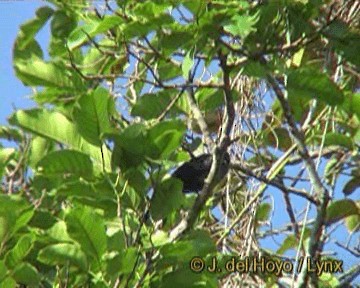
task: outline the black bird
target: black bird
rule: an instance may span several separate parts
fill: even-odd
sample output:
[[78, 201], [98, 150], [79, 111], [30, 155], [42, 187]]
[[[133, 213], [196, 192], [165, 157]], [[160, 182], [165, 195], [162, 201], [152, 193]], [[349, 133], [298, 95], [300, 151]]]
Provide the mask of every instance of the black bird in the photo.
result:
[[[176, 170], [172, 175], [173, 177], [177, 178], [183, 182], [183, 193], [197, 192], [203, 189], [204, 182], [210, 171], [212, 163], [212, 154], [203, 154], [193, 158], [189, 161], [185, 163]], [[227, 173], [229, 168], [230, 158], [229, 154], [226, 152], [224, 155], [217, 177], [217, 180], [220, 181]]]

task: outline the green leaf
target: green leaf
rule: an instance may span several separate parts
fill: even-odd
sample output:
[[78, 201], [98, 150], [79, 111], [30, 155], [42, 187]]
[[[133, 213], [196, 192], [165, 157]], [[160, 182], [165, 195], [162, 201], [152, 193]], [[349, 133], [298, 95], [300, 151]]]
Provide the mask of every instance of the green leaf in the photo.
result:
[[[131, 113], [134, 116], [139, 116], [147, 120], [151, 119], [156, 118], [162, 114], [176, 95], [173, 90], [169, 91], [160, 91], [156, 93], [151, 93], [142, 95], [132, 108]], [[175, 115], [181, 111], [175, 104], [170, 110], [168, 114]]]
[[62, 176], [69, 173], [76, 176], [87, 178], [91, 178], [93, 174], [93, 166], [91, 160], [88, 155], [74, 150], [61, 150], [59, 151], [55, 151], [47, 154], [43, 159], [38, 162], [37, 167], [38, 172], [44, 175], [49, 176]]
[[327, 288], [332, 287], [337, 288], [335, 287], [340, 287], [340, 283], [336, 276], [330, 272], [331, 273], [322, 273], [319, 278], [319, 288]]
[[272, 208], [270, 204], [268, 203], [262, 203], [258, 208], [255, 215], [255, 219], [258, 221], [264, 221], [268, 220]]
[[211, 238], [207, 231], [197, 230], [196, 231], [192, 231], [187, 234], [187, 237], [174, 243], [170, 243], [166, 245], [161, 248], [161, 253], [164, 258], [163, 264], [167, 263], [170, 264], [175, 264], [177, 265], [184, 262], [188, 264], [191, 259], [194, 255], [202, 257], [212, 253], [216, 253], [216, 247], [214, 242]]
[[166, 9], [171, 7], [171, 4], [166, 2], [167, 1], [158, 1], [161, 3], [155, 3], [151, 1], [147, 2], [141, 2], [136, 5], [133, 10], [134, 14], [138, 16], [152, 19], [150, 18], [155, 18], [163, 15], [166, 10]]
[[162, 219], [171, 213], [177, 211], [181, 207], [184, 200], [184, 196], [182, 192], [182, 182], [176, 179], [169, 178], [162, 181], [161, 183], [157, 185], [152, 201], [150, 212], [153, 219], [156, 220]]
[[181, 67], [178, 66], [171, 62], [167, 62], [163, 60], [160, 60], [158, 63], [158, 70], [159, 78], [163, 80], [161, 81], [167, 81], [172, 80], [178, 77], [180, 77], [182, 72]]
[[129, 186], [133, 187], [140, 197], [145, 197], [146, 193], [149, 189], [149, 185], [144, 174], [144, 172], [137, 168], [131, 168], [127, 170], [126, 171], [123, 176], [128, 182]]
[[246, 62], [243, 69], [243, 73], [246, 75], [257, 78], [265, 78], [267, 74], [268, 71], [267, 70], [261, 63], [253, 61], [250, 58], [250, 60]]
[[54, 217], [49, 209], [49, 211], [44, 209], [36, 209], [34, 212], [34, 214], [30, 222], [29, 221], [29, 226], [39, 228], [44, 230], [48, 230], [49, 229], [56, 223], [56, 220], [55, 215]]
[[56, 192], [56, 196], [60, 197], [61, 200], [64, 196], [68, 200], [96, 208], [102, 209], [107, 215], [111, 215], [115, 216], [117, 212], [117, 205], [113, 189], [111, 187], [107, 181], [97, 182], [93, 183], [93, 182], [88, 183], [82, 179], [78, 180], [80, 181], [75, 181], [66, 183], [58, 188]]
[[[311, 99], [310, 99], [306, 97], [298, 97], [300, 96], [294, 93], [289, 93], [288, 98], [289, 103], [291, 111], [294, 116], [295, 120], [299, 122], [304, 121], [304, 115], [306, 115], [310, 109]], [[280, 109], [279, 113], [283, 118], [283, 111], [281, 110]], [[274, 105], [275, 110], [279, 106], [275, 105]], [[275, 100], [278, 101], [278, 99]]]
[[51, 266], [60, 265], [67, 265], [70, 263], [78, 267], [84, 271], [87, 271], [88, 269], [87, 259], [86, 256], [79, 246], [74, 244], [68, 243], [61, 243], [57, 244], [50, 245], [40, 250], [37, 259], [41, 262]]
[[223, 93], [217, 89], [207, 88], [203, 88], [205, 89], [199, 89], [195, 94], [195, 98], [198, 102], [199, 107], [203, 110], [207, 111], [216, 109], [224, 103], [223, 100]]
[[189, 71], [190, 73], [192, 66], [193, 68], [194, 61], [192, 56], [191, 55], [191, 51], [189, 51], [185, 56], [182, 63], [182, 75], [184, 79], [188, 79], [189, 75]]
[[360, 93], [352, 93], [347, 95], [346, 96], [344, 102], [341, 106], [341, 108], [351, 115], [355, 114], [360, 120]]
[[158, 17], [151, 17], [151, 19], [147, 19], [141, 16], [139, 18], [135, 19], [130, 23], [128, 23], [122, 27], [122, 31], [125, 38], [130, 39], [136, 37], [143, 37], [152, 32], [155, 30], [160, 30], [161, 32], [161, 27], [171, 24], [175, 21], [174, 20], [169, 14], [164, 14]]
[[2, 281], [6, 276], [7, 272], [7, 268], [4, 262], [4, 260], [0, 260], [0, 283], [1, 285]]
[[25, 60], [14, 60], [14, 64], [17, 77], [27, 86], [36, 86], [57, 88], [63, 91], [84, 91], [85, 87], [79, 75], [65, 67], [63, 63], [48, 63], [37, 57], [32, 57], [31, 59]]
[[347, 217], [345, 220], [345, 224], [349, 232], [349, 233], [353, 233], [359, 231], [360, 231], [360, 215], [354, 215]]
[[28, 224], [28, 223], [32, 218], [34, 214], [34, 208], [32, 207], [30, 207], [25, 210], [21, 212], [21, 214], [16, 217], [16, 220], [14, 225], [12, 228], [13, 233], [14, 233], [22, 228]]
[[1, 148], [0, 146], [0, 179], [2, 179], [3, 170], [7, 165], [15, 156], [16, 150], [13, 148]]
[[184, 29], [179, 30], [181, 31], [171, 31], [171, 33], [167, 34], [164, 35], [161, 39], [160, 44], [159, 42], [160, 47], [164, 50], [165, 55], [169, 55], [175, 51], [188, 44], [192, 42], [194, 38], [194, 35], [190, 32], [192, 31], [184, 31]]
[[102, 19], [96, 18], [84, 18], [85, 24], [76, 28], [70, 35], [67, 41], [68, 46], [70, 50], [74, 49], [89, 41], [89, 37], [93, 37], [97, 35], [110, 30], [110, 29], [123, 23], [123, 19], [116, 15], [105, 15]]
[[[220, 287], [215, 273], [196, 273], [192, 271], [189, 267], [179, 267], [181, 268], [174, 269], [170, 272], [166, 273], [160, 281], [160, 283], [156, 283], [156, 287], [164, 288], [168, 287], [177, 288], [188, 287], [192, 287], [201, 288], [199, 287], [208, 288], [215, 288]], [[192, 257], [188, 257], [190, 262]]]
[[344, 199], [342, 200], [334, 201], [327, 207], [326, 220], [327, 225], [329, 225], [339, 221], [349, 216], [354, 215], [360, 215], [360, 210], [357, 206], [355, 202], [349, 199]]
[[290, 138], [289, 132], [287, 129], [279, 127], [280, 128], [272, 128], [266, 129], [265, 136], [266, 144], [271, 145], [269, 146], [275, 147], [283, 151], [285, 151], [291, 147], [292, 143], [291, 136]]
[[150, 151], [148, 133], [147, 128], [144, 124], [140, 123], [136, 123], [131, 125], [124, 129], [116, 139], [116, 140], [121, 146], [121, 147], [135, 155], [144, 156]]
[[5, 255], [5, 263], [9, 270], [10, 269], [14, 269], [17, 265], [21, 263], [22, 261], [28, 254], [32, 248], [34, 243], [35, 237], [33, 234], [26, 234], [22, 236], [21, 236], [14, 247]]
[[0, 278], [0, 285], [1, 283], [2, 287], [7, 288], [11, 288], [18, 287], [15, 285], [17, 285], [16, 281], [11, 277], [7, 277], [2, 280]]
[[109, 110], [111, 98], [107, 90], [99, 86], [96, 90], [88, 94], [81, 96], [74, 108], [73, 112], [73, 116], [77, 129], [83, 138], [93, 145], [97, 146], [101, 146], [102, 143], [100, 139], [102, 134], [110, 130], [110, 112]]
[[168, 233], [162, 230], [156, 230], [152, 236], [151, 243], [154, 247], [160, 247], [171, 242], [171, 240], [169, 237]]
[[107, 242], [105, 230], [105, 226], [102, 218], [89, 207], [83, 206], [77, 206], [66, 213], [65, 221], [67, 226], [67, 230], [71, 238], [72, 238], [79, 243], [83, 251], [88, 255], [94, 258], [99, 266], [101, 266], [101, 259], [105, 252], [106, 252]]
[[125, 251], [121, 256], [120, 269], [119, 269], [123, 274], [127, 274], [131, 273], [136, 262], [136, 260], [138, 255], [138, 251], [135, 247], [131, 247], [125, 250]]
[[10, 195], [0, 194], [0, 223], [1, 221], [0, 230], [0, 241], [2, 241], [8, 237], [10, 237], [29, 222], [33, 214], [33, 208], [29, 208], [29, 204], [19, 195]]
[[29, 158], [29, 163], [30, 167], [35, 168], [37, 164], [49, 151], [53, 146], [53, 142], [48, 139], [38, 136], [36, 136], [31, 139]]
[[338, 161], [337, 157], [335, 156], [333, 156], [326, 164], [324, 173], [326, 182], [329, 183], [333, 183], [334, 180], [339, 172], [340, 172], [342, 163]]
[[23, 140], [23, 133], [17, 129], [8, 127], [6, 126], [0, 126], [0, 138], [6, 139], [9, 141], [15, 141], [19, 142]]
[[185, 124], [179, 120], [175, 120], [171, 121], [164, 121], [157, 124], [150, 129], [149, 134], [149, 138], [152, 143], [157, 147], [160, 153], [160, 157], [164, 159], [168, 158], [169, 155], [179, 147], [182, 141], [186, 128]]
[[60, 10], [57, 10], [54, 14], [51, 23], [50, 28], [51, 26], [51, 33], [53, 37], [59, 38], [66, 39], [74, 28], [75, 28], [77, 23], [76, 19], [68, 14], [64, 11]]
[[39, 287], [40, 278], [40, 274], [38, 272], [35, 267], [28, 263], [23, 263], [19, 265], [14, 269], [12, 277], [14, 278], [17, 283], [20, 283], [24, 285]]
[[328, 146], [334, 145], [339, 146], [341, 146], [349, 149], [352, 150], [354, 146], [354, 144], [351, 137], [338, 133], [334, 132], [330, 132], [325, 135], [325, 145]]
[[23, 50], [29, 47], [28, 46], [33, 40], [35, 36], [53, 14], [54, 10], [49, 7], [45, 6], [40, 8], [36, 11], [36, 17], [33, 19], [25, 23], [20, 26], [20, 29], [16, 42], [17, 49], [22, 50]]
[[224, 26], [225, 31], [232, 33], [235, 36], [239, 36], [243, 38], [247, 37], [251, 32], [255, 32], [257, 28], [253, 28], [259, 19], [259, 13], [256, 14], [252, 15], [236, 15], [231, 18], [231, 24]]
[[67, 119], [64, 115], [58, 112], [41, 109], [34, 109], [30, 110], [19, 110], [10, 117], [9, 121], [11, 124], [19, 126], [31, 132], [41, 136], [64, 144], [75, 150], [83, 152], [87, 154], [96, 160], [98, 164], [102, 163], [102, 159], [104, 158], [106, 167], [110, 167], [110, 153], [107, 149], [103, 147], [103, 155], [98, 147], [92, 145], [82, 138], [79, 134], [74, 124]]
[[107, 256], [107, 270], [108, 274], [116, 276], [121, 275], [127, 275], [133, 272], [133, 267], [135, 267], [138, 257], [138, 249], [134, 247], [130, 247], [126, 249], [124, 249], [118, 253], [119, 252], [111, 253], [111, 254]]
[[67, 229], [65, 221], [59, 220], [61, 221], [56, 222], [51, 228], [46, 231], [46, 233], [49, 237], [57, 242], [71, 242], [72, 240], [67, 231]]
[[342, 56], [348, 61], [358, 66], [360, 65], [360, 61], [358, 56], [358, 52], [360, 49], [360, 45], [359, 32], [354, 29], [354, 32], [350, 30], [350, 25], [340, 20], [334, 19], [336, 20], [332, 22], [324, 29], [323, 34], [329, 38], [329, 46], [333, 46], [336, 52]]
[[[288, 235], [282, 243], [280, 247], [277, 251], [276, 253], [280, 255], [286, 254], [285, 253], [285, 252], [291, 249], [292, 249], [296, 250], [298, 247], [298, 240], [295, 235]], [[304, 239], [302, 240], [306, 240], [310, 235], [310, 229], [306, 228], [304, 235]]]
[[360, 188], [360, 180], [359, 176], [354, 176], [356, 177], [351, 178], [345, 185], [343, 189], [343, 193], [348, 196], [349, 195], [351, 195], [356, 189]]
[[329, 105], [334, 106], [343, 103], [344, 99], [342, 92], [336, 84], [325, 74], [321, 72], [317, 69], [310, 66], [310, 67], [295, 69], [290, 70], [288, 77], [288, 86], [287, 86], [289, 94], [293, 94], [292, 97], [297, 97], [309, 99], [318, 99]]

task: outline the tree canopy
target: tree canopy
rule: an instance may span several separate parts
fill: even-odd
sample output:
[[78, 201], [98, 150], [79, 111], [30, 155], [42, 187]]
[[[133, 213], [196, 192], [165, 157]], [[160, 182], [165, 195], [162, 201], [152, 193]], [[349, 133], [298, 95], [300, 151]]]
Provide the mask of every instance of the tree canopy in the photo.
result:
[[[351, 287], [360, 273], [360, 197], [360, 96], [359, 91], [360, 5], [358, 1], [333, 0], [255, 1], [196, 0], [118, 1], [52, 0], [36, 11], [36, 15], [20, 27], [13, 49], [13, 66], [19, 81], [33, 89], [32, 98], [36, 107], [9, 114], [9, 125], [0, 128], [0, 162], [0, 287], [12, 287], [20, 284], [30, 287]], [[211, 153], [213, 161], [203, 188], [199, 193], [182, 194], [182, 182], [170, 176], [174, 168], [202, 153]], [[226, 179], [219, 183], [217, 175], [222, 160], [227, 151], [232, 159]], [[39, 43], [35, 37], [40, 30], [49, 30], [48, 43]]]

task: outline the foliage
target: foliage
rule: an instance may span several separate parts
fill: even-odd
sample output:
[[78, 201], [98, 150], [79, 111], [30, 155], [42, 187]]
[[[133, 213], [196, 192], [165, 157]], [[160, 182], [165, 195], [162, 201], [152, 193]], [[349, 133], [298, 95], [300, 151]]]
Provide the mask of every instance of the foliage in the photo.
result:
[[[224, 269], [211, 274], [207, 268], [198, 273], [191, 270], [191, 260], [200, 256], [208, 266], [216, 256], [219, 268], [233, 256], [250, 257], [265, 256], [273, 261], [284, 261], [305, 250], [315, 257], [327, 250], [327, 239], [334, 240], [340, 248], [360, 257], [359, 248], [354, 247], [332, 229], [335, 224], [345, 227], [350, 235], [359, 235], [360, 206], [356, 192], [360, 185], [360, 131], [359, 56], [359, 5], [354, 1], [205, 1], [201, 0], [115, 1], [95, 2], [94, 6], [84, 1], [53, 1], [38, 10], [35, 17], [21, 26], [14, 46], [13, 63], [16, 74], [23, 84], [34, 88], [33, 98], [38, 108], [16, 111], [9, 119], [9, 126], [0, 128], [0, 138], [12, 141], [13, 147], [0, 146], [0, 175], [2, 179], [0, 206], [0, 287], [13, 287], [20, 283], [30, 287], [234, 287], [262, 285], [269, 287], [281, 283], [284, 287], [294, 280], [292, 273], [231, 273]], [[220, 134], [231, 137], [232, 168], [225, 183], [219, 183], [206, 203], [195, 210], [197, 221], [182, 234], [172, 238], [176, 226], [196, 204], [196, 195], [182, 195], [180, 182], [168, 176], [172, 168], [189, 159], [187, 151], [197, 154], [209, 149], [201, 139], [219, 142]], [[310, 279], [306, 272], [297, 278], [321, 287], [335, 287], [353, 280], [360, 272], [356, 267], [347, 274], [325, 274]], [[48, 45], [36, 41], [36, 33], [49, 28], [51, 33]], [[310, 221], [297, 214], [308, 203], [313, 207]], [[268, 245], [275, 237], [281, 238], [279, 246]], [[346, 259], [342, 253], [334, 256], [337, 261]], [[231, 124], [232, 134], [226, 128], [226, 122]], [[50, 57], [43, 56], [46, 48]], [[229, 113], [235, 107], [235, 116]]]

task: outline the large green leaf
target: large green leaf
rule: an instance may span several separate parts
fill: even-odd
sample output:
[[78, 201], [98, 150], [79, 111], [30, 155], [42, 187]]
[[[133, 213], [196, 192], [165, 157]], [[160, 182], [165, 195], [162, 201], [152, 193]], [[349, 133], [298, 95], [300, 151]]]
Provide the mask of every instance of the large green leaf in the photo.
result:
[[338, 105], [344, 102], [344, 98], [343, 93], [335, 83], [325, 74], [314, 68], [312, 66], [296, 69], [291, 70], [288, 76], [288, 84], [287, 86], [289, 94], [293, 94], [292, 97], [297, 97], [311, 99], [318, 99], [329, 105]]
[[15, 268], [12, 276], [17, 281], [15, 282], [34, 287], [39, 287], [39, 283], [41, 279], [40, 273], [37, 271], [35, 267], [28, 263], [22, 263]]
[[[189, 268], [185, 266], [172, 271], [165, 274], [165, 276], [161, 279], [160, 283], [156, 283], [156, 287], [163, 288], [170, 287], [174, 288], [191, 287], [202, 288], [200, 287], [207, 288], [215, 288], [220, 287], [216, 277], [216, 272], [214, 273], [207, 272], [206, 269], [201, 273], [196, 273]], [[188, 260], [191, 261], [191, 256]]]
[[192, 231], [183, 239], [174, 243], [167, 244], [161, 248], [161, 253], [164, 258], [164, 263], [171, 263], [175, 264], [176, 262], [181, 263], [188, 263], [194, 255], [202, 257], [212, 253], [216, 253], [216, 247], [214, 242], [211, 238], [207, 231], [197, 230], [196, 231]]
[[[139, 99], [132, 108], [131, 113], [134, 116], [140, 116], [146, 120], [158, 117], [162, 114], [176, 95], [175, 90], [171, 91], [161, 91], [154, 93], [145, 94], [139, 98]], [[181, 111], [175, 105], [170, 110], [168, 114], [170, 115], [175, 113], [179, 113]]]
[[67, 37], [76, 26], [76, 19], [71, 15], [62, 10], [59, 10], [55, 12], [51, 22], [51, 32], [53, 37], [65, 39], [63, 38]]
[[347, 60], [358, 66], [360, 65], [360, 60], [358, 55], [360, 48], [360, 42], [359, 31], [350, 31], [348, 24], [339, 20], [335, 19], [335, 21], [333, 21], [324, 29], [323, 34], [329, 38], [329, 44], [335, 48], [336, 52], [342, 56]]
[[15, 69], [17, 76], [25, 85], [32, 86], [38, 86], [58, 88], [62, 91], [68, 91], [77, 92], [85, 90], [82, 80], [78, 74], [69, 69], [61, 63], [46, 62], [39, 58], [34, 56], [30, 59], [23, 60], [21, 59], [14, 61]]
[[[288, 250], [292, 249], [296, 250], [298, 247], [298, 238], [294, 235], [288, 235], [283, 241], [280, 247], [276, 252], [277, 254], [281, 255], [288, 251]], [[305, 230], [304, 237], [303, 239], [306, 240], [310, 235], [310, 229], [306, 228]]]
[[15, 157], [16, 150], [13, 148], [1, 148], [0, 146], [0, 179], [2, 179], [3, 171], [6, 166], [9, 162], [11, 160]]
[[355, 190], [360, 188], [360, 177], [357, 175], [353, 176], [355, 177], [350, 178], [350, 180], [346, 182], [345, 186], [344, 184], [343, 193], [346, 195], [351, 195]]
[[351, 93], [346, 95], [344, 103], [341, 106], [341, 108], [351, 115], [356, 114], [359, 120], [360, 118], [360, 93]]
[[62, 150], [49, 153], [42, 159], [38, 162], [37, 166], [37, 170], [42, 174], [48, 176], [62, 176], [66, 174], [70, 174], [86, 178], [91, 178], [93, 175], [93, 166], [91, 160], [87, 154], [82, 153], [75, 150]]
[[166, 159], [175, 149], [179, 147], [182, 141], [186, 128], [185, 124], [179, 120], [174, 120], [172, 121], [165, 121], [161, 122], [150, 129], [149, 134], [149, 138], [151, 142], [157, 147], [162, 159], [163, 158]]
[[190, 52], [192, 51], [189, 51], [185, 56], [182, 63], [182, 75], [184, 79], [188, 79], [189, 75], [189, 73], [191, 70], [193, 66], [194, 62], [193, 58]]
[[231, 24], [224, 26], [225, 30], [231, 33], [235, 36], [239, 36], [244, 38], [247, 36], [252, 32], [256, 31], [256, 27], [255, 29], [254, 27], [257, 22], [259, 18], [259, 17], [258, 13], [254, 15], [236, 15], [231, 18]]
[[90, 143], [97, 146], [101, 146], [102, 142], [100, 138], [103, 133], [109, 132], [110, 128], [110, 124], [109, 120], [110, 116], [110, 112], [109, 110], [111, 98], [107, 90], [100, 87], [88, 94], [81, 96], [74, 108], [73, 112], [73, 116], [75, 124], [77, 129], [84, 139], [85, 139]]
[[54, 11], [50, 7], [46, 6], [39, 8], [36, 12], [36, 17], [33, 19], [25, 23], [20, 26], [20, 31], [18, 37], [19, 37], [21, 41], [19, 41], [19, 47], [20, 49], [24, 49], [27, 45], [35, 36], [38, 32], [45, 24], [52, 15]]
[[19, 142], [23, 140], [23, 132], [18, 129], [5, 126], [0, 126], [0, 138], [3, 138], [8, 140], [9, 141], [15, 141]]
[[64, 45], [64, 39], [67, 39], [70, 33], [76, 28], [77, 24], [77, 18], [75, 13], [71, 13], [68, 9], [67, 11], [61, 10], [57, 10], [54, 14], [51, 23], [51, 36], [48, 50], [51, 57], [67, 57], [68, 53], [66, 45]]
[[29, 158], [29, 163], [30, 167], [35, 168], [37, 164], [49, 151], [54, 146], [52, 141], [43, 137], [37, 136], [36, 136], [31, 139]]
[[67, 230], [71, 238], [78, 242], [85, 254], [95, 259], [97, 265], [101, 266], [101, 260], [103, 256], [106, 251], [107, 245], [107, 240], [105, 230], [105, 226], [102, 217], [93, 211], [90, 207], [82, 206], [77, 206], [70, 210], [66, 214], [65, 221], [67, 226]]
[[10, 195], [0, 194], [0, 223], [1, 221], [0, 230], [0, 241], [3, 241], [8, 238], [13, 236], [17, 231], [25, 226], [31, 219], [33, 215], [34, 211], [25, 200], [24, 198], [18, 195]]
[[121, 147], [135, 155], [142, 156], [140, 157], [145, 157], [151, 149], [151, 144], [149, 141], [148, 132], [148, 128], [143, 124], [137, 123], [129, 126], [125, 129], [116, 137], [116, 141], [121, 145]]
[[164, 218], [173, 212], [178, 211], [184, 201], [184, 197], [181, 191], [182, 186], [180, 180], [169, 178], [164, 180], [159, 184], [157, 186], [152, 199], [151, 204], [151, 215], [154, 220], [158, 220]]
[[80, 246], [74, 244], [68, 243], [59, 243], [57, 244], [50, 245], [46, 247], [39, 251], [38, 257], [37, 259], [41, 262], [51, 266], [60, 265], [68, 265], [69, 263], [76, 266], [80, 268], [84, 271], [87, 271], [88, 266], [87, 263], [87, 259], [85, 253], [81, 250]]
[[75, 125], [71, 122], [62, 114], [58, 112], [41, 109], [33, 109], [31, 110], [20, 110], [13, 114], [9, 120], [11, 124], [19, 126], [31, 132], [41, 136], [64, 144], [71, 148], [88, 154], [99, 163], [101, 163], [104, 156], [104, 158], [106, 167], [110, 167], [110, 152], [103, 147], [103, 156], [100, 149], [97, 147], [89, 143], [79, 135]]
[[80, 46], [90, 39], [87, 37], [92, 37], [104, 32], [108, 31], [110, 29], [123, 23], [123, 19], [116, 15], [106, 15], [101, 19], [95, 17], [89, 18], [91, 17], [85, 18], [85, 24], [76, 28], [70, 35], [67, 41], [68, 46], [71, 50], [75, 48]]
[[345, 219], [345, 223], [347, 228], [349, 232], [355, 232], [360, 231], [360, 215], [353, 215], [351, 216], [350, 216]]
[[5, 256], [5, 263], [9, 270], [10, 269], [14, 269], [17, 265], [21, 263], [22, 261], [28, 254], [32, 248], [34, 244], [35, 236], [32, 234], [25, 234], [18, 240], [16, 244]]
[[334, 145], [339, 146], [341, 146], [347, 148], [351, 150], [353, 149], [354, 145], [352, 138], [348, 136], [338, 133], [333, 132], [331, 133], [327, 133], [325, 136], [325, 145], [328, 146]]
[[326, 221], [328, 225], [332, 224], [338, 221], [351, 215], [360, 215], [360, 210], [358, 206], [357, 206], [355, 202], [349, 199], [344, 199], [336, 201], [335, 201], [330, 204], [327, 209], [326, 214]]

